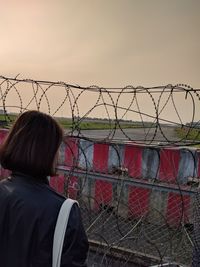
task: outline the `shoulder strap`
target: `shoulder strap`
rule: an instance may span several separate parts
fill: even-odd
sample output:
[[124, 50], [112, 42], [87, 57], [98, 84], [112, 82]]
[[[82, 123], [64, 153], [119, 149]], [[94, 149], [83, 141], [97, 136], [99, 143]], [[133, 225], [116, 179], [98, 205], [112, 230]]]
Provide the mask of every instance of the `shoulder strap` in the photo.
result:
[[60, 209], [56, 224], [55, 230], [54, 233], [53, 246], [53, 250], [52, 267], [60, 267], [62, 252], [63, 244], [66, 230], [70, 213], [72, 207], [74, 203], [77, 203], [78, 205], [78, 202], [74, 200], [67, 198], [63, 203]]

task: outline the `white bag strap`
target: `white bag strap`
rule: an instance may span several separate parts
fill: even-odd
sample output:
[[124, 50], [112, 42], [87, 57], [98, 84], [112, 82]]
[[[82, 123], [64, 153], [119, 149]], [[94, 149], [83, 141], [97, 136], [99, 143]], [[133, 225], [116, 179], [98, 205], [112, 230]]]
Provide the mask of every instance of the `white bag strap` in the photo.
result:
[[62, 252], [64, 239], [67, 226], [70, 213], [72, 207], [74, 203], [77, 203], [78, 205], [78, 202], [69, 198], [63, 202], [63, 203], [60, 209], [55, 228], [53, 242], [53, 250], [52, 267], [60, 267]]

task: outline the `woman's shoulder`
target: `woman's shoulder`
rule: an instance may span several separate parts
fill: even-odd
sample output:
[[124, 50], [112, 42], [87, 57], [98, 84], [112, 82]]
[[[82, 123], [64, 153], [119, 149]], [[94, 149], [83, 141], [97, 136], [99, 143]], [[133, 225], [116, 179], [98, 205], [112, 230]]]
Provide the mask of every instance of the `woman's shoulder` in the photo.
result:
[[46, 193], [42, 196], [46, 197], [45, 196], [49, 198], [51, 200], [57, 202], [61, 204], [66, 200], [66, 197], [65, 197], [57, 192], [49, 185], [47, 184], [45, 184], [43, 188], [43, 189], [45, 192]]
[[51, 209], [55, 209], [57, 210], [62, 204], [65, 200], [66, 198], [58, 193], [52, 188], [50, 187], [48, 183], [35, 181], [30, 179], [29, 177], [19, 176], [12, 177], [12, 176], [8, 178], [1, 181], [0, 182], [0, 188], [1, 196], [0, 198], [4, 197], [8, 200], [17, 200], [21, 202], [26, 203], [25, 205], [36, 206], [37, 208], [37, 206], [41, 208], [51, 207]]

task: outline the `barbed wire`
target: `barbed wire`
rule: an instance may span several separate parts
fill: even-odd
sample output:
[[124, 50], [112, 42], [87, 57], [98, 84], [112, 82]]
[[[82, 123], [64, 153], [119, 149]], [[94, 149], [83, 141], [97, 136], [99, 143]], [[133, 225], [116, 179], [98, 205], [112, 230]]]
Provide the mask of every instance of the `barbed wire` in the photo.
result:
[[51, 179], [50, 184], [59, 192], [79, 200], [85, 227], [90, 241], [89, 266], [149, 266], [154, 263], [162, 265], [166, 262], [176, 262], [190, 266], [193, 243], [192, 235], [194, 218], [193, 211], [193, 204], [198, 186], [200, 169], [199, 164], [200, 125], [199, 114], [200, 90], [184, 84], [149, 87], [135, 87], [131, 85], [121, 88], [99, 87], [94, 85], [86, 87], [59, 82], [41, 81], [27, 79], [11, 78], [0, 76], [0, 106], [2, 110], [0, 115], [2, 126], [9, 127], [19, 114], [30, 109], [41, 110], [55, 117], [65, 128], [66, 136], [60, 149], [61, 154], [58, 169], [59, 176]]
[[[137, 87], [129, 86], [122, 88], [104, 88], [96, 86], [83, 87], [62, 82], [57, 82], [39, 81], [27, 79], [9, 78], [0, 76], [0, 91], [2, 107], [8, 120], [10, 119], [6, 109], [15, 109], [20, 113], [30, 108], [40, 110], [46, 105], [46, 112], [54, 116], [59, 113], [61, 109], [65, 108], [65, 113], [69, 112], [67, 117], [71, 117], [72, 125], [71, 135], [75, 134], [81, 137], [87, 137], [81, 128], [81, 124], [88, 119], [97, 108], [106, 115], [108, 126], [109, 126], [104, 138], [99, 139], [108, 140], [116, 139], [119, 134], [121, 139], [138, 143], [155, 144], [156, 141], [160, 145], [191, 145], [195, 143], [199, 143], [199, 136], [198, 132], [199, 120], [195, 121], [194, 115], [200, 111], [195, 111], [196, 102], [200, 100], [199, 89], [194, 89], [187, 85], [183, 84], [160, 86], [146, 88], [141, 86]], [[175, 101], [182, 95], [186, 99], [184, 105], [192, 115], [188, 124], [184, 123], [178, 110]], [[123, 124], [128, 113], [133, 123], [132, 127], [139, 128], [140, 126], [143, 130], [143, 134], [136, 138], [131, 132], [130, 136]], [[79, 110], [84, 103], [81, 101], [81, 97], [87, 94], [88, 91], [93, 93], [92, 103], [95, 103], [84, 113], [81, 109], [81, 115]], [[172, 134], [172, 141], [168, 136], [169, 126], [178, 127], [181, 132], [186, 132], [180, 137]], [[143, 95], [148, 96], [146, 106], [150, 105], [151, 112], [145, 111], [139, 101]], [[173, 109], [171, 118], [161, 115], [168, 109]], [[9, 95], [15, 93], [14, 105], [9, 105]], [[23, 99], [26, 94], [31, 94], [30, 100], [25, 104]], [[51, 107], [55, 105], [55, 100], [61, 102], [53, 112]], [[127, 107], [126, 102], [120, 103], [120, 99], [123, 95], [129, 103]], [[56, 92], [56, 99], [49, 94], [52, 89]], [[59, 98], [60, 89], [64, 90], [64, 94]], [[20, 88], [31, 85], [32, 89], [28, 88], [23, 90]], [[178, 120], [173, 120], [173, 114]], [[195, 129], [197, 131], [195, 136]], [[163, 101], [164, 96], [166, 97]]]

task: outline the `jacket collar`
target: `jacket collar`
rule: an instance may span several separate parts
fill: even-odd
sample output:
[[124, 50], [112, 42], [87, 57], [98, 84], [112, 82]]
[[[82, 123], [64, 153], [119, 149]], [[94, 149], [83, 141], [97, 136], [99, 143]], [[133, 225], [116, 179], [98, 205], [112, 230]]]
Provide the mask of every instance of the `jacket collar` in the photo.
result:
[[14, 171], [13, 173], [12, 171], [11, 178], [17, 179], [15, 180], [20, 180], [33, 183], [45, 184], [49, 185], [49, 182], [47, 177], [45, 176], [37, 177], [39, 176], [34, 176], [20, 172], [16, 171]]

